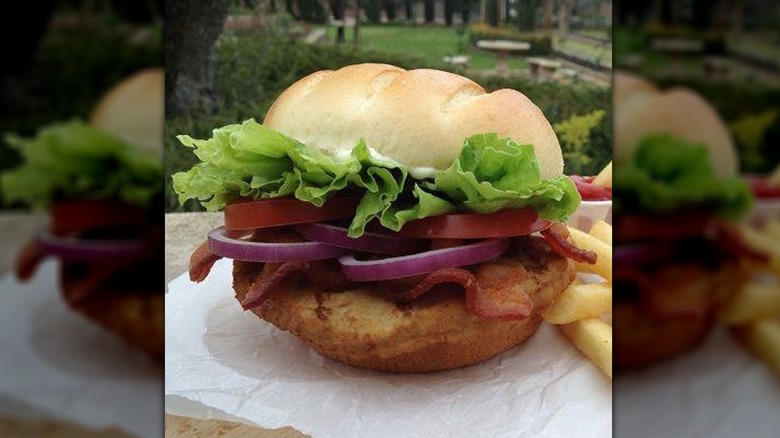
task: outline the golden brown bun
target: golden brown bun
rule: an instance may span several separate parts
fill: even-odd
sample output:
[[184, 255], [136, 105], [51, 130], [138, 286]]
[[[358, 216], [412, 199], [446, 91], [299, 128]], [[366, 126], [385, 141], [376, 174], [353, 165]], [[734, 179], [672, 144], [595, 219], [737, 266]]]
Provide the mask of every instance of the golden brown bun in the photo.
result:
[[316, 72], [298, 81], [281, 94], [267, 113], [263, 124], [306, 144], [337, 156], [346, 156], [360, 138], [364, 138], [368, 145], [382, 154], [408, 166], [445, 169], [456, 159], [462, 148], [464, 139], [473, 134], [493, 132], [523, 144], [532, 144], [541, 166], [542, 178], [560, 177], [563, 170], [562, 153], [555, 133], [540, 109], [521, 93], [515, 90], [503, 89], [487, 94], [483, 88], [467, 78], [448, 72], [423, 69], [407, 71], [393, 66], [381, 64], [358, 64], [331, 71]]
[[90, 119], [91, 125], [114, 135], [127, 143], [162, 159], [163, 149], [164, 97], [164, 70], [160, 68], [149, 68], [136, 73], [122, 81], [107, 92], [101, 99], [92, 112]]
[[[522, 254], [484, 264], [474, 270], [479, 284], [481, 276], [488, 276], [486, 265], [501, 264], [501, 270], [510, 265], [516, 275], [506, 280], [508, 286], [529, 292], [535, 304], [531, 317], [518, 321], [502, 321], [477, 316], [467, 310], [461, 288], [447, 284], [441, 285], [406, 307], [394, 304], [375, 286], [336, 292], [324, 292], [313, 286], [305, 285], [281, 291], [261, 306], [251, 310], [258, 316], [304, 340], [322, 355], [354, 366], [390, 372], [424, 372], [450, 369], [480, 362], [522, 343], [536, 331], [541, 321], [541, 314], [574, 277], [573, 263], [553, 253], [548, 247], [536, 244], [529, 254]], [[261, 268], [260, 264], [234, 261], [234, 286], [239, 302], [246, 296], [251, 281]]]
[[614, 79], [615, 99], [614, 160], [619, 163], [627, 161], [642, 138], [648, 134], [665, 132], [690, 141], [706, 145], [710, 151], [710, 155], [716, 174], [720, 179], [736, 175], [738, 168], [736, 150], [728, 130], [723, 121], [709, 102], [705, 101], [699, 94], [690, 89], [679, 87], [663, 91], [654, 91], [652, 85], [634, 76], [616, 75]]

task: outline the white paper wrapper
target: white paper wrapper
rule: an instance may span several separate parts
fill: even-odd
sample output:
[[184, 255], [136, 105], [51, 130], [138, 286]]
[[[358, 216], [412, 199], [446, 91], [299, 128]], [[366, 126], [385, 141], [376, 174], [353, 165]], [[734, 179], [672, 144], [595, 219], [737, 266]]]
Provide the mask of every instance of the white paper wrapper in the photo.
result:
[[166, 299], [166, 412], [200, 418], [217, 418], [272, 428], [290, 426], [315, 437], [443, 437], [462, 436], [611, 437], [612, 412], [611, 381], [564, 339], [554, 327], [544, 324], [536, 335], [521, 346], [484, 363], [452, 371], [426, 374], [389, 374], [355, 368], [321, 357], [302, 342], [241, 309], [232, 292], [231, 261], [220, 260], [204, 283], [191, 283], [184, 274], [171, 282]]
[[1, 397], [24, 403], [53, 417], [94, 429], [117, 428], [140, 437], [159, 437], [163, 431], [162, 366], [153, 363], [110, 333], [69, 309], [61, 298], [58, 285], [58, 266], [56, 261], [47, 261], [41, 265], [31, 283], [21, 284], [10, 274], [0, 281], [0, 387]]
[[637, 438], [674, 437], [680, 438], [775, 437], [780, 436], [780, 383], [764, 364], [755, 359], [722, 328], [718, 328], [700, 347], [688, 354], [635, 373], [615, 376], [615, 435]]
[[594, 223], [599, 220], [603, 220], [612, 225], [612, 201], [582, 201], [576, 212], [570, 216], [567, 222], [568, 226], [576, 228], [585, 232], [589, 231]]

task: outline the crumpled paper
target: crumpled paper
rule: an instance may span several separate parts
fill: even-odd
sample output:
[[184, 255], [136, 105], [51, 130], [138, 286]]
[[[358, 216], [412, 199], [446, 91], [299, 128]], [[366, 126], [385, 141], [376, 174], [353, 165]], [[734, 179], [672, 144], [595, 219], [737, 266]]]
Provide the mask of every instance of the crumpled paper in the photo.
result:
[[205, 281], [199, 284], [191, 283], [185, 274], [171, 282], [166, 297], [166, 411], [176, 415], [237, 421], [267, 428], [289, 426], [317, 438], [338, 437], [442, 437], [465, 436], [518, 437], [609, 437], [612, 431], [612, 383], [552, 326], [544, 324], [532, 338], [520, 346], [483, 363], [450, 371], [425, 374], [392, 374], [354, 368], [320, 356], [300, 340], [241, 310], [232, 290], [231, 260], [219, 260]]
[[721, 326], [700, 346], [691, 352], [655, 366], [625, 375], [617, 374], [614, 381], [615, 407], [615, 436], [630, 436], [636, 438], [674, 437], [683, 438], [726, 438], [742, 436], [759, 437], [777, 437], [780, 430], [780, 380], [770, 372], [769, 368], [750, 354]]
[[0, 393], [3, 398], [22, 403], [56, 418], [97, 430], [115, 428], [140, 437], [159, 437], [163, 430], [162, 369], [114, 335], [69, 309], [61, 297], [58, 284], [58, 262], [50, 260], [43, 263], [30, 283], [21, 284], [10, 274], [0, 281], [0, 383]]

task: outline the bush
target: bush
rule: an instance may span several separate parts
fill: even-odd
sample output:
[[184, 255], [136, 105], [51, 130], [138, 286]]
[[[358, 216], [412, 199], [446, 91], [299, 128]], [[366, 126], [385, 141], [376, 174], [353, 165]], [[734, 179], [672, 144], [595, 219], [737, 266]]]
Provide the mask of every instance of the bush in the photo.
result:
[[524, 55], [540, 56], [541, 55], [549, 55], [553, 54], [552, 38], [548, 35], [536, 33], [521, 33], [511, 28], [503, 27], [493, 27], [483, 22], [479, 22], [469, 26], [469, 37], [472, 45], [476, 45], [476, 42], [480, 40], [491, 40], [495, 39], [526, 42], [530, 43], [531, 47], [528, 51], [523, 52]]

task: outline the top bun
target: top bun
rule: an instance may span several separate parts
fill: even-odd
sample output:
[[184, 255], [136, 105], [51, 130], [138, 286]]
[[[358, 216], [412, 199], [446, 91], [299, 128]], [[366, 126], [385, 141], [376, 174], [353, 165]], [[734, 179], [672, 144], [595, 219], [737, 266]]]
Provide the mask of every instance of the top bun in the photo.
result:
[[709, 148], [711, 161], [717, 177], [724, 178], [736, 175], [738, 170], [736, 150], [726, 126], [713, 107], [697, 93], [687, 88], [678, 87], [663, 91], [654, 90], [643, 85], [637, 85], [633, 78], [625, 75], [615, 75], [614, 80], [615, 98], [614, 149], [613, 147], [614, 160], [619, 163], [629, 160], [640, 140], [648, 134], [659, 133], [668, 133], [695, 143], [703, 144]]
[[655, 94], [659, 91], [657, 87], [647, 80], [635, 74], [619, 70], [615, 70], [613, 74], [613, 103], [615, 107], [625, 104], [629, 97], [639, 95], [645, 93]]
[[452, 73], [428, 69], [408, 70], [385, 64], [358, 64], [331, 71], [316, 72], [298, 81], [281, 94], [269, 110], [263, 124], [310, 146], [337, 156], [347, 155], [361, 137], [376, 151], [407, 166], [445, 169], [457, 158], [467, 137], [474, 134], [494, 132], [503, 137], [509, 137], [521, 144], [532, 144], [540, 164], [542, 178], [560, 177], [563, 170], [562, 153], [555, 133], [540, 109], [521, 93], [514, 90], [504, 89], [489, 93], [469, 79]]
[[150, 68], [138, 72], [125, 79], [105, 93], [92, 112], [90, 119], [90, 125], [114, 135], [130, 145], [153, 154], [161, 159], [163, 154], [164, 92], [164, 70], [160, 68]]

